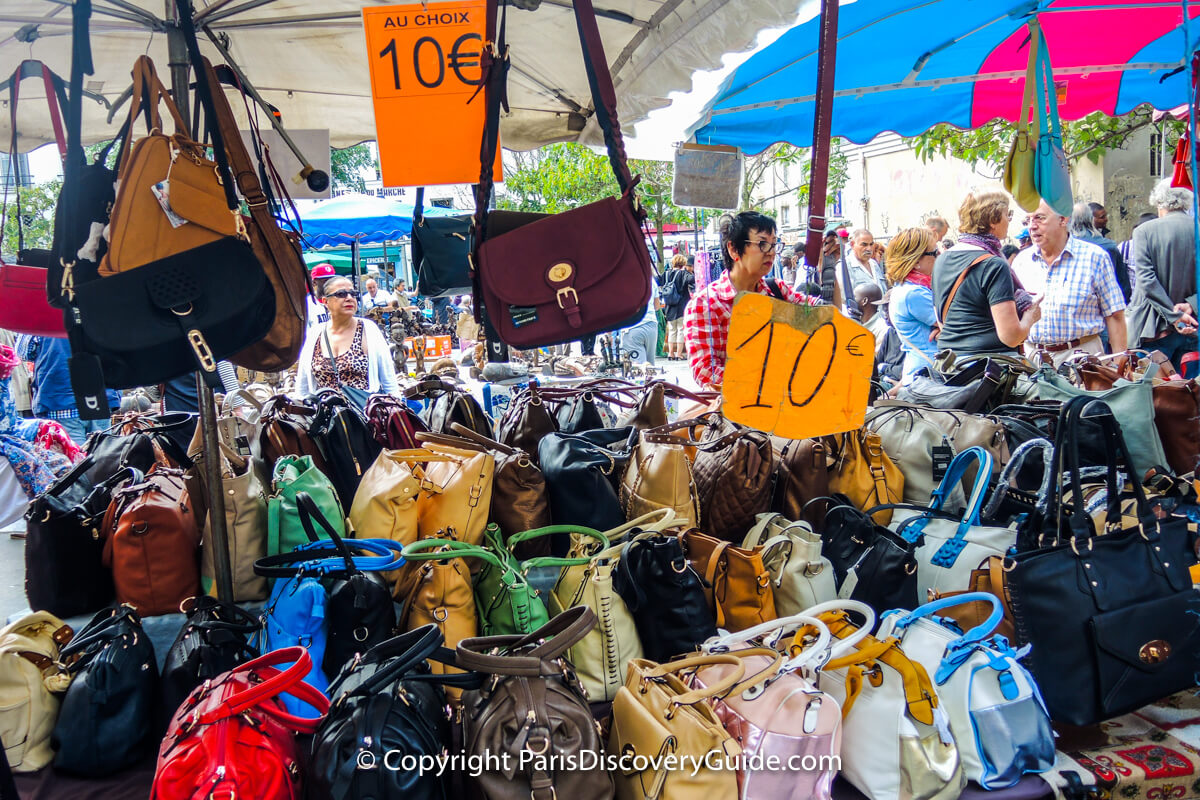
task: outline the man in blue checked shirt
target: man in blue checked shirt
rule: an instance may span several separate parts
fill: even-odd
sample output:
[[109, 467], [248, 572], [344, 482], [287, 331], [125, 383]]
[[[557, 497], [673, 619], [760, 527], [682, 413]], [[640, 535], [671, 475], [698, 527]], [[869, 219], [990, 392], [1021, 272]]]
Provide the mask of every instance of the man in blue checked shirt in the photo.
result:
[[1024, 346], [1026, 356], [1036, 363], [1049, 362], [1056, 367], [1076, 351], [1100, 355], [1105, 350], [1099, 334], [1106, 329], [1112, 353], [1127, 350], [1126, 303], [1115, 277], [1111, 261], [1102, 248], [1069, 235], [1068, 218], [1058, 215], [1043, 200], [1029, 221], [1033, 246], [1020, 252], [1014, 260], [1013, 267], [1027, 290], [1042, 295], [1041, 318], [1032, 328]]

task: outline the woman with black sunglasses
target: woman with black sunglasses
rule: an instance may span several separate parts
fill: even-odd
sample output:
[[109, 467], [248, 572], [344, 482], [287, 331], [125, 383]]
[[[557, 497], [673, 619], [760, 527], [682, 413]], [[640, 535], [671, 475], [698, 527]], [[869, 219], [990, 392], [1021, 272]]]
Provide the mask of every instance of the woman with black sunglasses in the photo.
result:
[[338, 389], [361, 409], [369, 395], [383, 393], [396, 395], [399, 390], [394, 366], [387, 343], [381, 331], [372, 321], [356, 317], [358, 297], [349, 278], [335, 277], [326, 282], [321, 300], [329, 310], [330, 320], [314, 328], [305, 343], [299, 359], [296, 392], [302, 396], [309, 396], [324, 388]]

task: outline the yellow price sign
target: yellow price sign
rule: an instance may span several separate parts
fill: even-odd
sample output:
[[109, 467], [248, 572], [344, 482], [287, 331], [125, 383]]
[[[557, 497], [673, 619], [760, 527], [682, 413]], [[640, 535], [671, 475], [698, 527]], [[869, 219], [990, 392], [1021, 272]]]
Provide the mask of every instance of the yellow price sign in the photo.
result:
[[729, 420], [787, 438], [801, 439], [857, 429], [863, 425], [867, 408], [874, 360], [875, 338], [869, 330], [841, 314], [832, 306], [805, 306], [782, 301], [761, 294], [743, 292], [735, 299], [730, 324], [723, 387], [723, 412]]

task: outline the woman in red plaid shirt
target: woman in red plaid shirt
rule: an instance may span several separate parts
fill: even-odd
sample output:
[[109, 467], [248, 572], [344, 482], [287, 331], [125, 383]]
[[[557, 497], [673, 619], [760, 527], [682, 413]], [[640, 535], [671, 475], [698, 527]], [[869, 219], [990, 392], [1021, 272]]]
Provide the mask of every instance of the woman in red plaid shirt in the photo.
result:
[[701, 388], [721, 389], [726, 358], [726, 346], [733, 303], [738, 291], [751, 291], [795, 303], [817, 305], [821, 300], [798, 292], [786, 285], [764, 277], [771, 271], [778, 245], [775, 220], [759, 212], [745, 211], [722, 220], [722, 252], [725, 269], [721, 276], [694, 296], [686, 308], [684, 320], [686, 344], [693, 376]]

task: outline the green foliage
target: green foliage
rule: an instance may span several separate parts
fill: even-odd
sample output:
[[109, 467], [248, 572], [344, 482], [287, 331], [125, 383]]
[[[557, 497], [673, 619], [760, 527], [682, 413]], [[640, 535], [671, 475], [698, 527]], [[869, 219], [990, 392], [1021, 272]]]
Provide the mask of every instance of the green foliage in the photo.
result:
[[[52, 245], [54, 211], [62, 185], [60, 178], [46, 183], [20, 189], [21, 212], [20, 223], [24, 248], [48, 248]], [[14, 255], [18, 249], [18, 219], [15, 193], [11, 187], [8, 191], [6, 211], [4, 218], [3, 239], [0, 243], [0, 251]]]
[[369, 172], [378, 171], [378, 164], [369, 145], [359, 144], [350, 147], [331, 150], [331, 182], [335, 190], [361, 192], [366, 192], [365, 180], [362, 174], [363, 169]]

